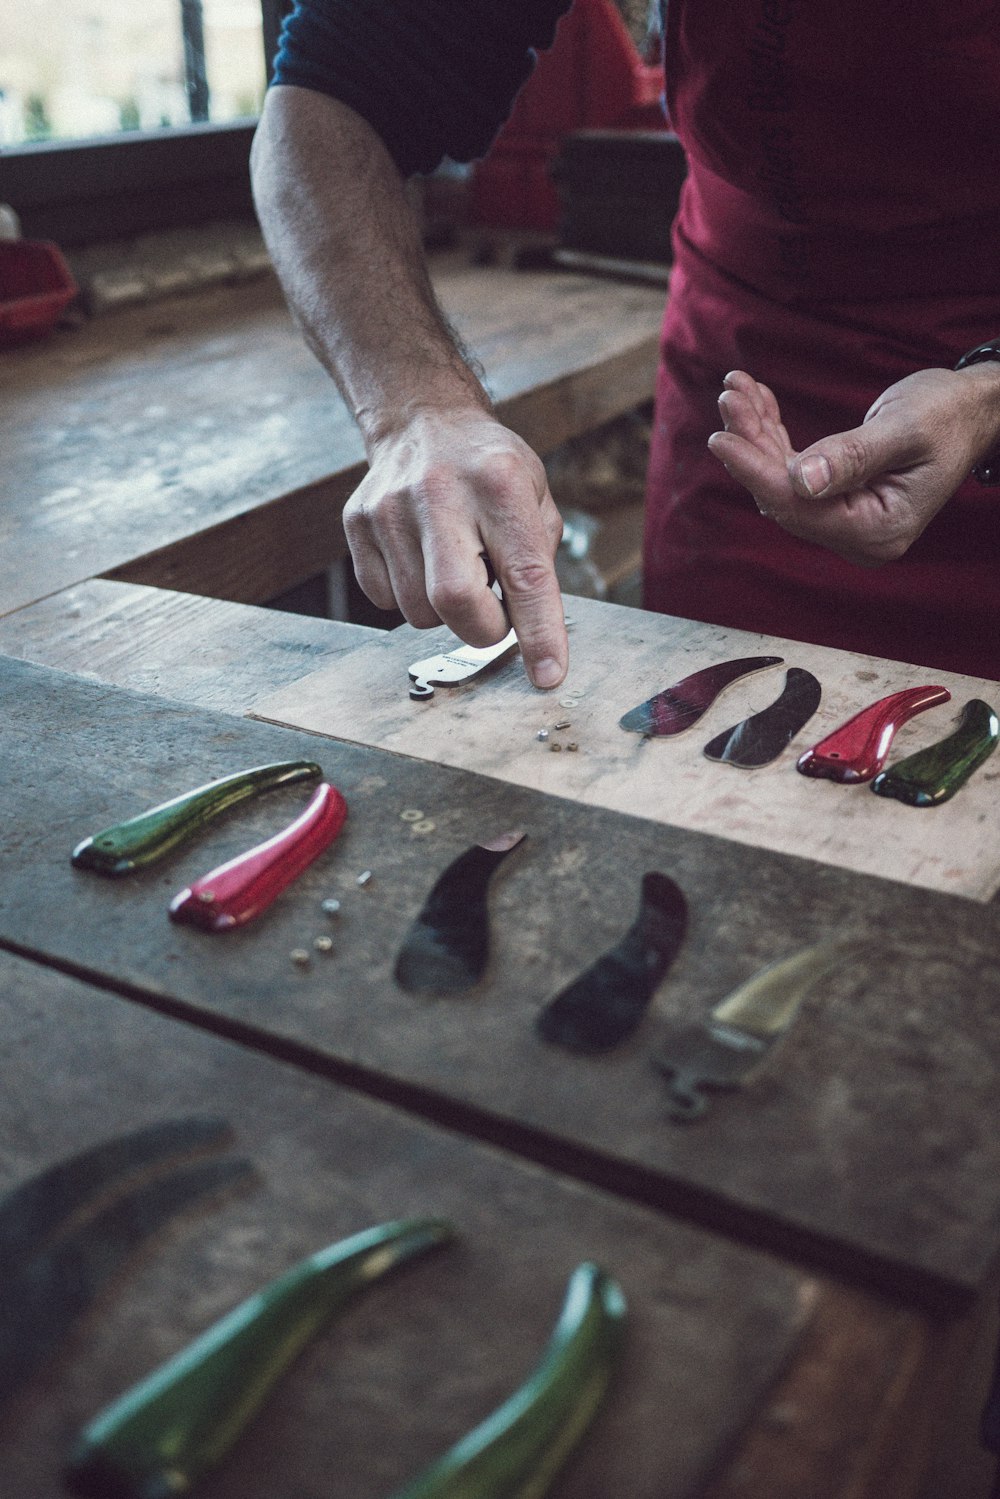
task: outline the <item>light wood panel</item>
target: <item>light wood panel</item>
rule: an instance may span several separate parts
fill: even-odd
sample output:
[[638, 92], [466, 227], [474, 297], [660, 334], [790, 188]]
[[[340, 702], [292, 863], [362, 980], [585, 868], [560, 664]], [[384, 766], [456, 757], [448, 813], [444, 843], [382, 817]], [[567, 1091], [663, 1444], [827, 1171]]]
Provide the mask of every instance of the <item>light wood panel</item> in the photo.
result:
[[262, 697], [316, 665], [324, 664], [370, 640], [377, 632], [364, 627], [155, 588], [96, 579], [71, 588], [0, 619], [0, 653], [67, 671], [87, 678], [227, 712], [245, 713]]
[[[974, 695], [1000, 707], [1000, 685], [977, 679], [575, 598], [564, 599], [570, 620], [571, 670], [565, 685], [550, 695], [532, 690], [515, 655], [492, 676], [438, 691], [430, 702], [410, 701], [407, 665], [457, 643], [445, 629], [421, 633], [405, 626], [255, 704], [254, 713], [267, 719], [459, 767], [562, 796], [849, 869], [986, 901], [1000, 886], [1000, 754], [986, 764], [954, 799], [937, 808], [916, 809], [873, 795], [867, 786], [848, 787], [802, 777], [793, 768], [798, 754], [855, 713], [884, 695], [914, 685], [937, 681], [951, 690], [954, 701], [914, 718], [897, 736], [891, 758], [898, 758], [953, 731], [960, 708]], [[811, 669], [824, 688], [819, 710], [780, 759], [770, 766], [746, 772], [706, 760], [701, 749], [714, 735], [767, 706], [780, 694], [789, 665]], [[617, 726], [621, 714], [670, 684], [716, 661], [756, 655], [780, 655], [786, 664], [740, 680], [727, 689], [697, 725], [676, 738], [646, 740]], [[571, 740], [579, 744], [577, 753], [551, 753], [551, 744]], [[535, 733], [548, 725], [551, 741], [539, 744]], [[573, 724], [560, 734], [551, 728], [562, 717]], [[579, 702], [568, 709], [559, 702], [579, 694]]]

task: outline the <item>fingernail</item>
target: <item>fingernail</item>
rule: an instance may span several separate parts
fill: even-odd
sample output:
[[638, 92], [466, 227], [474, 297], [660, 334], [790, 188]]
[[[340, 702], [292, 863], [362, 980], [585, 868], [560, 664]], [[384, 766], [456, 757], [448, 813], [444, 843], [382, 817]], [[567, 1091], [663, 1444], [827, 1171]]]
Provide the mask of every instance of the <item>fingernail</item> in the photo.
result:
[[800, 462], [799, 471], [802, 481], [811, 496], [819, 496], [831, 484], [832, 474], [829, 463], [822, 455], [811, 455]]
[[531, 678], [534, 685], [540, 688], [550, 688], [556, 686], [562, 678], [563, 672], [561, 664], [553, 658], [544, 658], [531, 668]]

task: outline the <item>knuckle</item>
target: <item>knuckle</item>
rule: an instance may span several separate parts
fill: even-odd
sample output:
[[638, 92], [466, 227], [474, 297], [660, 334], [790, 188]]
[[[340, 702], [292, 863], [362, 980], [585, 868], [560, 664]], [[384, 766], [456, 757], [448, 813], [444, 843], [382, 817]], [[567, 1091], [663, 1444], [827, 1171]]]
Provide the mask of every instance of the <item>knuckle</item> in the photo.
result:
[[471, 581], [457, 578], [442, 578], [434, 582], [429, 589], [429, 598], [432, 606], [441, 616], [456, 615], [466, 612], [477, 596], [482, 593], [482, 585], [474, 586]]
[[504, 590], [521, 597], [536, 597], [549, 591], [553, 584], [554, 570], [552, 563], [541, 557], [519, 559], [508, 563], [504, 571]]
[[844, 438], [839, 455], [840, 465], [842, 473], [842, 482], [851, 482], [866, 473], [868, 461], [868, 452], [864, 441], [858, 436], [851, 435]]

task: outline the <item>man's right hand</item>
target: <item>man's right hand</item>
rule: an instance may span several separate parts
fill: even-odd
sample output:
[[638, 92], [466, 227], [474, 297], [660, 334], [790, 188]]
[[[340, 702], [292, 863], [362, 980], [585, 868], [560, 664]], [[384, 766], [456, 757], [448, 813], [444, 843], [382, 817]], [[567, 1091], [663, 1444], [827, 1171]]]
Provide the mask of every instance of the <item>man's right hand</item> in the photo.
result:
[[[370, 471], [344, 510], [344, 525], [361, 588], [378, 608], [398, 608], [411, 624], [421, 629], [443, 623], [468, 644], [482, 647], [495, 643], [514, 626], [529, 679], [538, 688], [556, 687], [567, 674], [568, 645], [554, 561], [563, 523], [552, 498], [541, 459], [520, 439], [479, 406], [455, 411], [421, 407], [369, 443]], [[483, 553], [491, 563], [503, 592], [503, 605], [490, 587]]]

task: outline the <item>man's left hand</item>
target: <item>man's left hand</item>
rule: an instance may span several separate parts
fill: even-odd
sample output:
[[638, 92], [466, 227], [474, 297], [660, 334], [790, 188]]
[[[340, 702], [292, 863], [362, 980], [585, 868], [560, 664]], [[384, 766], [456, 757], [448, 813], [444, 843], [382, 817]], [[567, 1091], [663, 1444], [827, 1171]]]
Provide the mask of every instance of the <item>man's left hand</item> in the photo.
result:
[[894, 384], [874, 402], [860, 427], [822, 439], [800, 453], [793, 450], [772, 390], [740, 370], [726, 376], [719, 406], [725, 430], [711, 435], [708, 445], [730, 474], [751, 492], [760, 510], [795, 536], [819, 544], [858, 565], [874, 567], [902, 556], [981, 459], [997, 444], [1000, 427], [1000, 364], [978, 364], [958, 372], [941, 369], [924, 369]]

